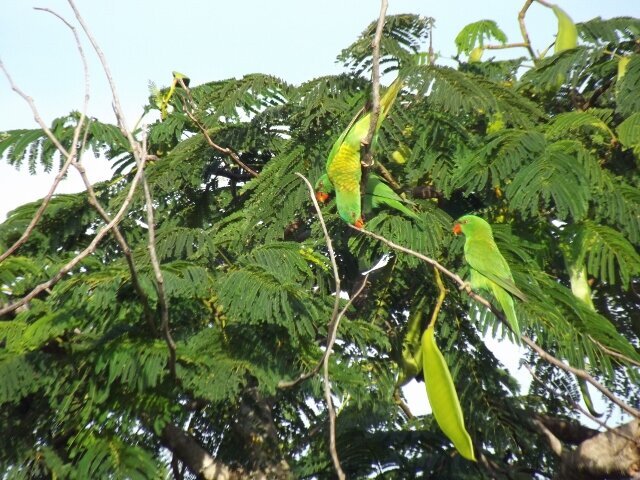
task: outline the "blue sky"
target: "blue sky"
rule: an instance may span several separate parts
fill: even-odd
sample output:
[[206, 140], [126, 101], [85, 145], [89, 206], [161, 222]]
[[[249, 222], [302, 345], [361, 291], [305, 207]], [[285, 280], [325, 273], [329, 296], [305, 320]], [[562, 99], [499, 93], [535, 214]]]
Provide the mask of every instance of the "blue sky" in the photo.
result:
[[[273, 74], [295, 84], [323, 75], [342, 72], [335, 59], [340, 50], [353, 42], [364, 28], [379, 15], [380, 1], [332, 0], [315, 1], [293, 0], [185, 0], [178, 2], [143, 0], [77, 0], [77, 5], [108, 58], [130, 126], [134, 124], [147, 100], [149, 81], [165, 87], [170, 81], [173, 69], [185, 73], [197, 84], [257, 72]], [[81, 65], [72, 35], [61, 22], [49, 14], [32, 10], [34, 6], [47, 7], [73, 21], [73, 15], [65, 0], [10, 0], [3, 2], [0, 20], [0, 57], [20, 87], [34, 98], [46, 122], [81, 107], [84, 83]], [[438, 63], [452, 64], [450, 57], [455, 53], [454, 38], [466, 24], [483, 19], [494, 19], [507, 34], [510, 41], [522, 41], [516, 17], [525, 0], [390, 0], [388, 14], [414, 13], [435, 18], [434, 48], [441, 56]], [[0, 160], [0, 222], [7, 212], [21, 204], [44, 196], [56, 172], [31, 176], [24, 169], [18, 171]], [[578, 23], [595, 17], [640, 16], [640, 0], [556, 0]], [[0, 130], [37, 127], [25, 102], [12, 92], [4, 77], [0, 77]], [[84, 46], [90, 61], [91, 88], [90, 115], [112, 122], [111, 97], [95, 56], [85, 41]], [[551, 10], [534, 3], [527, 16], [527, 25], [535, 50], [543, 50], [553, 42], [557, 24]], [[94, 180], [105, 178], [110, 172], [105, 160], [84, 159], [89, 175]], [[71, 192], [82, 189], [73, 171], [58, 191]], [[514, 370], [521, 355], [515, 349], [501, 355], [503, 361]], [[414, 386], [416, 397], [424, 396], [423, 386]], [[523, 49], [499, 55], [510, 56], [524, 55]]]
[[[339, 73], [341, 69], [334, 59], [340, 50], [351, 43], [369, 23], [377, 18], [380, 9], [378, 0], [331, 0], [315, 1], [293, 0], [185, 0], [178, 2], [143, 0], [77, 0], [77, 5], [108, 58], [130, 126], [135, 123], [147, 99], [149, 80], [164, 87], [171, 81], [171, 71], [178, 70], [190, 76], [194, 84], [257, 72], [270, 73], [292, 83], [299, 83], [318, 76]], [[81, 65], [71, 33], [53, 15], [33, 10], [34, 6], [47, 7], [73, 21], [73, 14], [65, 0], [11, 0], [3, 2], [0, 20], [0, 57], [20, 87], [35, 99], [46, 122], [80, 107], [83, 94], [83, 81]], [[516, 16], [524, 0], [389, 0], [389, 14], [414, 13], [435, 18], [434, 49], [442, 55], [438, 62], [451, 64], [450, 56], [455, 53], [454, 38], [464, 25], [482, 19], [493, 18], [513, 42], [521, 39]], [[14, 206], [45, 196], [54, 174], [31, 177], [25, 169], [17, 171], [0, 160], [0, 222]], [[640, 0], [556, 0], [578, 23], [595, 17], [640, 16]], [[0, 75], [0, 130], [37, 127], [25, 102], [11, 91], [5, 79]], [[85, 50], [90, 61], [91, 95], [89, 114], [103, 121], [114, 121], [109, 93], [98, 63], [85, 41]], [[527, 24], [535, 50], [543, 50], [553, 41], [557, 21], [550, 10], [534, 3], [528, 12]], [[87, 159], [86, 164], [90, 178], [97, 180], [109, 175], [108, 164]], [[71, 174], [61, 185], [59, 191], [72, 192], [82, 188], [77, 178]], [[521, 55], [522, 50], [497, 53], [504, 55]]]

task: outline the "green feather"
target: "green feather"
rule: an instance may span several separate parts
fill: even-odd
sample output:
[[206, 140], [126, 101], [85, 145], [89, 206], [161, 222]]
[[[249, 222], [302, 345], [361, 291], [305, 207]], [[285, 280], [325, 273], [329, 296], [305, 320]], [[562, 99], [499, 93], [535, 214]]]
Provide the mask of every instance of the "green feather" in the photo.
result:
[[[340, 217], [348, 223], [353, 224], [361, 219], [361, 207], [360, 184], [362, 174], [360, 160], [361, 145], [367, 135], [371, 120], [371, 113], [362, 109], [354, 118], [333, 145], [327, 160], [326, 167], [328, 178], [336, 192], [336, 203]], [[380, 111], [372, 144], [374, 146], [377, 139], [377, 133], [382, 123], [402, 86], [402, 77], [398, 78], [386, 91], [380, 102]]]
[[399, 211], [404, 214], [414, 219], [419, 220], [419, 216], [403, 204], [414, 204], [406, 200], [401, 197], [390, 188], [387, 184], [383, 182], [381, 178], [375, 175], [369, 175], [367, 179], [365, 190], [365, 195], [363, 201], [365, 213], [375, 209], [383, 207], [389, 207]]
[[489, 291], [495, 298], [505, 315], [508, 323], [518, 338], [520, 337], [520, 330], [511, 294], [525, 301], [526, 297], [517, 287], [514, 282], [509, 265], [504, 258], [495, 243], [490, 225], [482, 218], [472, 215], [465, 215], [456, 221], [466, 238], [464, 249], [465, 258], [471, 269], [470, 281], [472, 288]]

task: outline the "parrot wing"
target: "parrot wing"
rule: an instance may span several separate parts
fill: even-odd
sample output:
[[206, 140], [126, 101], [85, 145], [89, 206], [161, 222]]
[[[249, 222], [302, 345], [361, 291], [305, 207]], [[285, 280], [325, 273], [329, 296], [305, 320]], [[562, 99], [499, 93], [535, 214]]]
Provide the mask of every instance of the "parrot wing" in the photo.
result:
[[403, 204], [408, 204], [413, 205], [413, 203], [402, 198], [378, 177], [374, 175], [370, 175], [367, 180], [365, 194], [365, 200], [370, 207], [374, 209], [383, 206], [387, 206], [395, 209], [414, 219], [419, 219], [418, 215]]
[[484, 276], [498, 285], [505, 290], [523, 301], [527, 300], [526, 296], [514, 283], [509, 266], [493, 241], [469, 238], [465, 250], [465, 258], [470, 266]]

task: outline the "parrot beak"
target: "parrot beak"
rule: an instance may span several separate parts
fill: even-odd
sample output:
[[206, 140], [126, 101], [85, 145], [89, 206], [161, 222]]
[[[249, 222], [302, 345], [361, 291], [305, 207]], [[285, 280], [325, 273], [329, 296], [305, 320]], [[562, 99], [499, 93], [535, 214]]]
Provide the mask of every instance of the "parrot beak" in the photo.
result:
[[324, 203], [328, 200], [329, 196], [327, 193], [323, 192], [316, 192], [315, 194], [316, 198], [319, 203]]
[[455, 223], [452, 230], [454, 234], [454, 235], [458, 235], [462, 233], [461, 225], [459, 223]]
[[364, 222], [361, 216], [354, 224], [354, 226], [359, 229], [362, 229], [364, 226]]

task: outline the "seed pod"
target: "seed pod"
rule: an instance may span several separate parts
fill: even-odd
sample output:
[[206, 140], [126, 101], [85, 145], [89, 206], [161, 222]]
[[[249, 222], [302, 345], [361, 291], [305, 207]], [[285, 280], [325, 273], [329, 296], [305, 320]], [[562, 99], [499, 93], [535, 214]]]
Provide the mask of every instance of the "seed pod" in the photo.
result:
[[556, 5], [552, 5], [552, 9], [558, 20], [558, 30], [555, 43], [555, 52], [556, 54], [566, 50], [576, 48], [577, 46], [578, 34], [576, 26], [566, 12]]
[[434, 332], [434, 326], [430, 325], [425, 331], [422, 337], [422, 349], [423, 371], [428, 398], [436, 421], [443, 432], [451, 441], [459, 453], [465, 458], [472, 461], [476, 461], [471, 439], [465, 427], [462, 411], [452, 378], [445, 360], [435, 341]]

